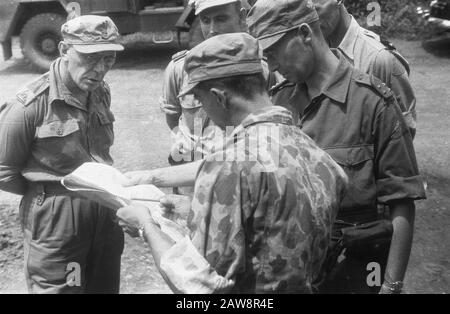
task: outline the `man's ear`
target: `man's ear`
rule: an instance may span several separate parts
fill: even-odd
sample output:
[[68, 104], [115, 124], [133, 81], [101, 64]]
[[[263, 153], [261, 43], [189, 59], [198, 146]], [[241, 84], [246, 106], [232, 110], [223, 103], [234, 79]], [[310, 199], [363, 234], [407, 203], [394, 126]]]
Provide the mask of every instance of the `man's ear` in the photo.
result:
[[67, 60], [67, 57], [68, 51], [70, 48], [70, 46], [66, 43], [62, 41], [61, 41], [58, 46], [59, 52], [62, 59]]
[[210, 92], [215, 98], [217, 103], [226, 111], [228, 111], [228, 102], [227, 100], [228, 96], [226, 90], [222, 89], [214, 88], [212, 88], [211, 87]]
[[307, 23], [302, 23], [298, 28], [298, 35], [302, 40], [305, 44], [310, 44], [312, 41], [312, 34], [313, 32], [311, 28]]

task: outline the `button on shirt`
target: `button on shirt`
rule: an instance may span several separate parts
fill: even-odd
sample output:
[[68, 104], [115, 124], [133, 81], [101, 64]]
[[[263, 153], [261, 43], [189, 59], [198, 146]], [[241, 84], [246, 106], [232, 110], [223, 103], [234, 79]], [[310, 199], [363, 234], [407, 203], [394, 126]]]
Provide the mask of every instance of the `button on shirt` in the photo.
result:
[[349, 62], [356, 68], [365, 73], [371, 74], [382, 80], [394, 93], [398, 98], [400, 107], [403, 113], [408, 126], [412, 130], [416, 130], [416, 99], [408, 77], [408, 73], [404, 66], [397, 57], [382, 44], [378, 35], [361, 27], [352, 16], [350, 25], [344, 38], [337, 49], [341, 51]]
[[249, 115], [229, 136], [224, 147], [216, 151], [206, 158], [198, 174], [188, 222], [190, 236], [175, 244], [161, 259], [161, 267], [166, 276], [179, 291], [189, 293], [302, 293], [310, 293], [313, 281], [317, 278], [329, 244], [332, 225], [341, 199], [345, 191], [346, 177], [342, 169], [307, 136], [292, 123], [292, 116], [286, 109], [274, 106]]
[[114, 139], [113, 128], [114, 115], [110, 110], [110, 92], [105, 82], [88, 96], [87, 107], [76, 99], [62, 82], [60, 72], [60, 58], [52, 64], [50, 71], [30, 84], [13, 99], [5, 104], [0, 114], [0, 147], [4, 148], [0, 152], [0, 189], [12, 192], [24, 193], [25, 181], [58, 181], [85, 162], [97, 162], [112, 164], [112, 160], [109, 151]]
[[379, 80], [353, 68], [337, 50], [332, 51], [339, 56], [339, 66], [326, 87], [318, 97], [309, 102], [306, 84], [298, 85], [292, 99], [299, 104], [310, 104], [300, 109], [302, 118], [299, 122], [301, 129], [313, 139], [343, 167], [349, 178], [348, 192], [341, 206], [338, 219], [354, 223], [371, 221], [377, 218], [377, 203], [386, 204], [395, 200], [407, 199], [416, 200], [426, 198], [422, 179], [419, 173], [411, 136], [390, 89]]

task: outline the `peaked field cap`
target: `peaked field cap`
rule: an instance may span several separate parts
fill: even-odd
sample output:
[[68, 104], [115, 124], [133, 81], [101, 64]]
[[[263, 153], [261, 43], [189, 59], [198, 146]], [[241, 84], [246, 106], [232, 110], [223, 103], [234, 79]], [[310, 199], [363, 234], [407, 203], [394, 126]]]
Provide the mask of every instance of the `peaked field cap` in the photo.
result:
[[299, 26], [304, 23], [312, 23], [319, 20], [318, 14], [311, 0], [258, 0], [251, 8], [247, 16], [247, 22], [250, 34], [259, 39], [263, 50], [267, 49], [283, 37], [285, 33]]
[[218, 35], [206, 40], [195, 47], [188, 53], [185, 59], [185, 70], [188, 75], [187, 83], [183, 86], [179, 97], [189, 94], [198, 83], [209, 80], [236, 76], [263, 73], [262, 60], [262, 55], [259, 46], [258, 40], [246, 33], [231, 33], [229, 34]]
[[195, 10], [195, 15], [197, 15], [206, 9], [217, 6], [238, 2], [240, 2], [240, 0], [191, 0], [189, 3], [194, 6]]
[[124, 47], [118, 43], [119, 34], [118, 29], [112, 20], [108, 16], [84, 15], [70, 20], [61, 26], [61, 33], [65, 42], [72, 45], [78, 51], [82, 53], [92, 53], [106, 51], [120, 51], [124, 50]]

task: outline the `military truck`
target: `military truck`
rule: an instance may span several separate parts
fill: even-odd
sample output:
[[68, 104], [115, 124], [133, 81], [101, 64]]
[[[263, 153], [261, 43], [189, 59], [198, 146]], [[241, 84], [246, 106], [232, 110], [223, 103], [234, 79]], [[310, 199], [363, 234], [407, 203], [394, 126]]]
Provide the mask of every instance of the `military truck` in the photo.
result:
[[11, 37], [20, 35], [20, 44], [24, 56], [33, 66], [42, 71], [48, 70], [51, 62], [58, 56], [58, 44], [61, 39], [60, 30], [62, 24], [69, 18], [76, 16], [90, 14], [109, 16], [117, 25], [121, 34], [125, 35], [139, 32], [151, 33], [152, 41], [156, 44], [165, 44], [175, 42], [180, 42], [180, 34], [188, 31], [190, 45], [193, 46], [202, 40], [201, 30], [192, 8], [188, 4], [188, 0], [78, 0], [74, 1], [54, 0], [0, 0], [0, 40], [5, 60], [12, 57], [12, 44]]
[[429, 3], [429, 8], [417, 7], [417, 13], [423, 18], [424, 18], [429, 26], [434, 27], [435, 37], [440, 38], [445, 37], [450, 38], [450, 0], [434, 0]]

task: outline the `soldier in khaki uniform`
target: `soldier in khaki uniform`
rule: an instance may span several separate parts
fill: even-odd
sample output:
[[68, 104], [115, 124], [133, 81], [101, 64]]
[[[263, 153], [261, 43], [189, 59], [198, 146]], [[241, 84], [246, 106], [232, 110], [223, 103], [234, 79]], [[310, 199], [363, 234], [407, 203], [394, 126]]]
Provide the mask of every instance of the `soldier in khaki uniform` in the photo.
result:
[[250, 32], [259, 39], [272, 71], [278, 71], [291, 82], [296, 84], [294, 98], [301, 117], [298, 126], [334, 158], [344, 169], [349, 177], [349, 188], [338, 214], [338, 222], [335, 226], [336, 246], [342, 239], [343, 226], [378, 226], [378, 203], [389, 206], [391, 213], [392, 238], [372, 246], [368, 243], [347, 249], [344, 259], [338, 264], [328, 281], [322, 288], [323, 292], [345, 293], [358, 292], [378, 292], [380, 287], [368, 287], [367, 282], [367, 264], [377, 262], [386, 272], [381, 293], [399, 293], [402, 289], [402, 282], [406, 271], [412, 243], [415, 208], [414, 201], [425, 198], [424, 186], [418, 168], [411, 136], [393, 93], [378, 79], [353, 68], [340, 50], [330, 50], [321, 30], [318, 15], [311, 0], [258, 0], [247, 17]]
[[[213, 124], [202, 108], [202, 104], [191, 95], [178, 96], [180, 92], [187, 80], [187, 76], [184, 70], [185, 57], [189, 51], [185, 50], [175, 54], [165, 71], [162, 94], [160, 101], [161, 108], [165, 114], [167, 123], [171, 130], [173, 130], [175, 137], [175, 142], [172, 148], [169, 160], [171, 164], [179, 164], [201, 159], [212, 150], [215, 134]], [[195, 9], [195, 14], [199, 17], [204, 38], [209, 38], [216, 35], [226, 33], [242, 32], [246, 31], [245, 19], [246, 11], [242, 6], [240, 0], [196, 0], [191, 2]]]
[[404, 115], [406, 122], [414, 137], [416, 129], [416, 100], [413, 89], [409, 81], [409, 76], [410, 72], [409, 65], [405, 58], [397, 51], [393, 45], [385, 40], [381, 39], [379, 35], [360, 26], [353, 16], [348, 13], [343, 0], [312, 0], [318, 13], [322, 31], [331, 48], [336, 48], [341, 51], [346, 59], [356, 68], [365, 73], [371, 74], [378, 78], [390, 88], [396, 96], [400, 107]]
[[[184, 62], [188, 51], [182, 51], [173, 56], [165, 71], [162, 95], [160, 102], [161, 108], [165, 114], [167, 123], [176, 138], [169, 157], [169, 163], [173, 165], [186, 164], [175, 168], [166, 168], [153, 171], [141, 171], [128, 174], [134, 183], [152, 183], [162, 186], [178, 187], [183, 186], [193, 186], [193, 180], [200, 164], [200, 160], [210, 152], [216, 143], [220, 143], [225, 135], [214, 124], [202, 108], [202, 104], [191, 95], [178, 96], [187, 80], [187, 75], [184, 70]], [[209, 38], [219, 34], [239, 32], [247, 32], [247, 27], [245, 21], [246, 14], [245, 3], [240, 0], [196, 0], [191, 2], [195, 7], [195, 11], [199, 18], [204, 37]], [[278, 74], [270, 73], [266, 62], [262, 61], [267, 90], [281, 78]]]
[[[393, 91], [397, 98], [398, 103], [404, 115], [406, 122], [414, 138], [416, 130], [416, 100], [413, 89], [409, 81], [409, 76], [410, 72], [409, 65], [405, 58], [397, 51], [393, 45], [385, 40], [381, 39], [379, 35], [360, 26], [353, 16], [348, 13], [343, 0], [312, 0], [318, 13], [322, 31], [330, 47], [340, 50], [345, 58], [356, 68], [363, 72], [377, 77]], [[294, 88], [288, 84], [284, 84], [274, 91], [274, 98], [288, 102]], [[295, 103], [294, 99], [290, 100]]]
[[25, 242], [25, 271], [29, 291], [33, 293], [118, 293], [120, 280], [120, 259], [123, 249], [123, 232], [115, 221], [113, 212], [95, 203], [75, 195], [63, 188], [59, 181], [86, 161], [113, 164], [109, 151], [114, 139], [113, 127], [114, 117], [110, 109], [111, 97], [109, 87], [102, 79], [115, 63], [116, 52], [124, 49], [117, 41], [118, 30], [110, 18], [97, 16], [82, 16], [69, 21], [62, 26], [63, 41], [59, 45], [61, 56], [51, 66], [50, 71], [28, 85], [13, 99], [0, 108], [0, 189], [24, 196], [19, 207]]
[[168, 239], [153, 221], [147, 208], [138, 206], [125, 207], [117, 212], [128, 230], [141, 229], [150, 247], [156, 263], [168, 284], [175, 292], [200, 293], [312, 293], [313, 283], [318, 276], [327, 251], [332, 223], [345, 188], [346, 177], [342, 169], [306, 135], [293, 124], [292, 115], [285, 108], [273, 106], [266, 91], [258, 41], [246, 33], [235, 33], [215, 36], [194, 47], [186, 57], [185, 66], [189, 79], [188, 84], [181, 95], [192, 93], [201, 100], [208, 115], [220, 128], [233, 127], [233, 132], [223, 147], [219, 147], [203, 161], [196, 180], [194, 197], [191, 204], [184, 204], [183, 209], [177, 206], [174, 211], [188, 217], [189, 236], [176, 243]]

